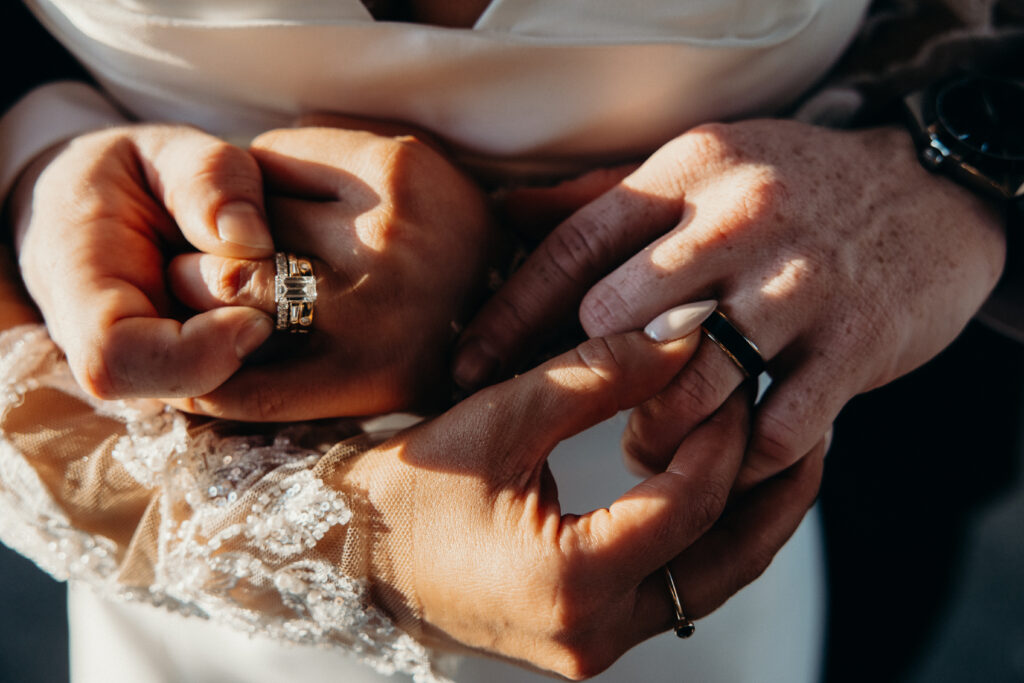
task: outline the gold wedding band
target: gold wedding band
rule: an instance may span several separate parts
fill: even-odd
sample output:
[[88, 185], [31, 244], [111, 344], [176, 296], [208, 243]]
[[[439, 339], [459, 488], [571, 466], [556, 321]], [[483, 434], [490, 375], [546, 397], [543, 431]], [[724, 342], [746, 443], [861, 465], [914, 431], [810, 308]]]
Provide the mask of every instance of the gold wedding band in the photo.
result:
[[277, 309], [276, 330], [289, 330], [293, 333], [306, 333], [313, 322], [314, 304], [317, 298], [316, 280], [310, 260], [297, 257], [294, 254], [279, 252], [275, 254], [275, 301]]
[[695, 631], [695, 625], [693, 621], [686, 617], [669, 565], [663, 567], [669, 591], [675, 612], [675, 621], [674, 630], [677, 636], [684, 639], [692, 636]]

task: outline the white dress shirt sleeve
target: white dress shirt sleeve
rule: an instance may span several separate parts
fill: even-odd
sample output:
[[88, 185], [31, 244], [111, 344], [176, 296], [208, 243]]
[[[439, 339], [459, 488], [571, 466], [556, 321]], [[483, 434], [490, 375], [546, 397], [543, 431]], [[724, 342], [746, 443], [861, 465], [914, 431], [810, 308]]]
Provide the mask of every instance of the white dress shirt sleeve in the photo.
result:
[[48, 84], [35, 89], [20, 100], [0, 118], [0, 206], [6, 198], [20, 174], [39, 154], [54, 145], [80, 134], [124, 122], [128, 120], [107, 98], [94, 88], [83, 83], [66, 81]]

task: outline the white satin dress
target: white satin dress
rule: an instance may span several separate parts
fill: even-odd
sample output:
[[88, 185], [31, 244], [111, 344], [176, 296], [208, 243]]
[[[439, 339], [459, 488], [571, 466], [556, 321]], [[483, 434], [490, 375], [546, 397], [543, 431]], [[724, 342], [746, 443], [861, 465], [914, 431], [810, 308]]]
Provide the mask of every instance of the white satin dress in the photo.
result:
[[[28, 159], [54, 141], [117, 119], [125, 112], [136, 119], [185, 121], [234, 140], [285, 124], [296, 114], [327, 111], [410, 122], [445, 138], [467, 165], [493, 177], [548, 178], [647, 154], [696, 123], [774, 113], [810, 87], [839, 56], [859, 25], [868, 0], [494, 0], [471, 30], [374, 21], [359, 0], [27, 0], [40, 19], [94, 73], [103, 93], [65, 83], [31, 95], [0, 122], [0, 193]], [[209, 607], [206, 620], [119, 600], [108, 590], [95, 594], [80, 576], [69, 589], [73, 680], [77, 682], [211, 681], [379, 681], [399, 665], [385, 657], [350, 656], [343, 647], [313, 647], [284, 643], [270, 628], [233, 629]], [[668, 633], [635, 648], [596, 681], [811, 682], [818, 678], [823, 643], [824, 593], [819, 521], [813, 512], [763, 576], [698, 625], [696, 637], [683, 642]], [[623, 415], [562, 444], [551, 459], [567, 513], [606, 505], [636, 482], [622, 467], [618, 447]], [[463, 661], [455, 679], [493, 683], [550, 679], [485, 659]], [[53, 556], [38, 561], [56, 574], [77, 577]], [[23, 550], [42, 546], [26, 540]]]

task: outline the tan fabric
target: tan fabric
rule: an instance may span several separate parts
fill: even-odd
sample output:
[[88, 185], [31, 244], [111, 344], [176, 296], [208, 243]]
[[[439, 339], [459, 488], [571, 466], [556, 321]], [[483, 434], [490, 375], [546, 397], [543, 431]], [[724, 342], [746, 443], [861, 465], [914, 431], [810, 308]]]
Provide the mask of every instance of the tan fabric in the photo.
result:
[[[374, 604], [392, 609], [407, 630], [416, 632], [419, 616], [406, 586], [391, 585], [395, 564], [378, 513], [358, 487], [346, 492], [344, 468], [382, 435], [366, 434], [355, 421], [340, 420], [298, 425], [256, 425], [217, 421], [195, 421], [154, 401], [99, 402], [79, 391], [61, 354], [40, 326], [25, 326], [0, 334], [0, 538], [58, 578], [85, 581], [107, 597], [144, 602], [211, 619], [282, 641], [341, 646], [382, 672], [403, 671], [424, 682], [438, 677], [429, 653]], [[403, 509], [401, 489], [384, 492], [391, 520]]]

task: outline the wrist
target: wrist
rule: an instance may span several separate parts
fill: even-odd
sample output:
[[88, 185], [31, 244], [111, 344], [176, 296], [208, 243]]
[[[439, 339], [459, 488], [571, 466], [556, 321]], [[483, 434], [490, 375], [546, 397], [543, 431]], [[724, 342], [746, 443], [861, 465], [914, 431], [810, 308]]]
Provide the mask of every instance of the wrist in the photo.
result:
[[411, 544], [416, 540], [411, 525], [415, 519], [411, 503], [416, 483], [415, 477], [409, 475], [400, 453], [384, 447], [373, 447], [373, 442], [381, 440], [381, 436], [368, 435], [340, 444], [326, 454], [317, 469], [326, 483], [345, 497], [353, 515], [346, 526], [342, 561], [351, 575], [364, 577], [375, 604], [386, 613], [399, 628], [417, 639], [423, 635], [422, 611], [416, 598], [413, 580], [414, 554]]

